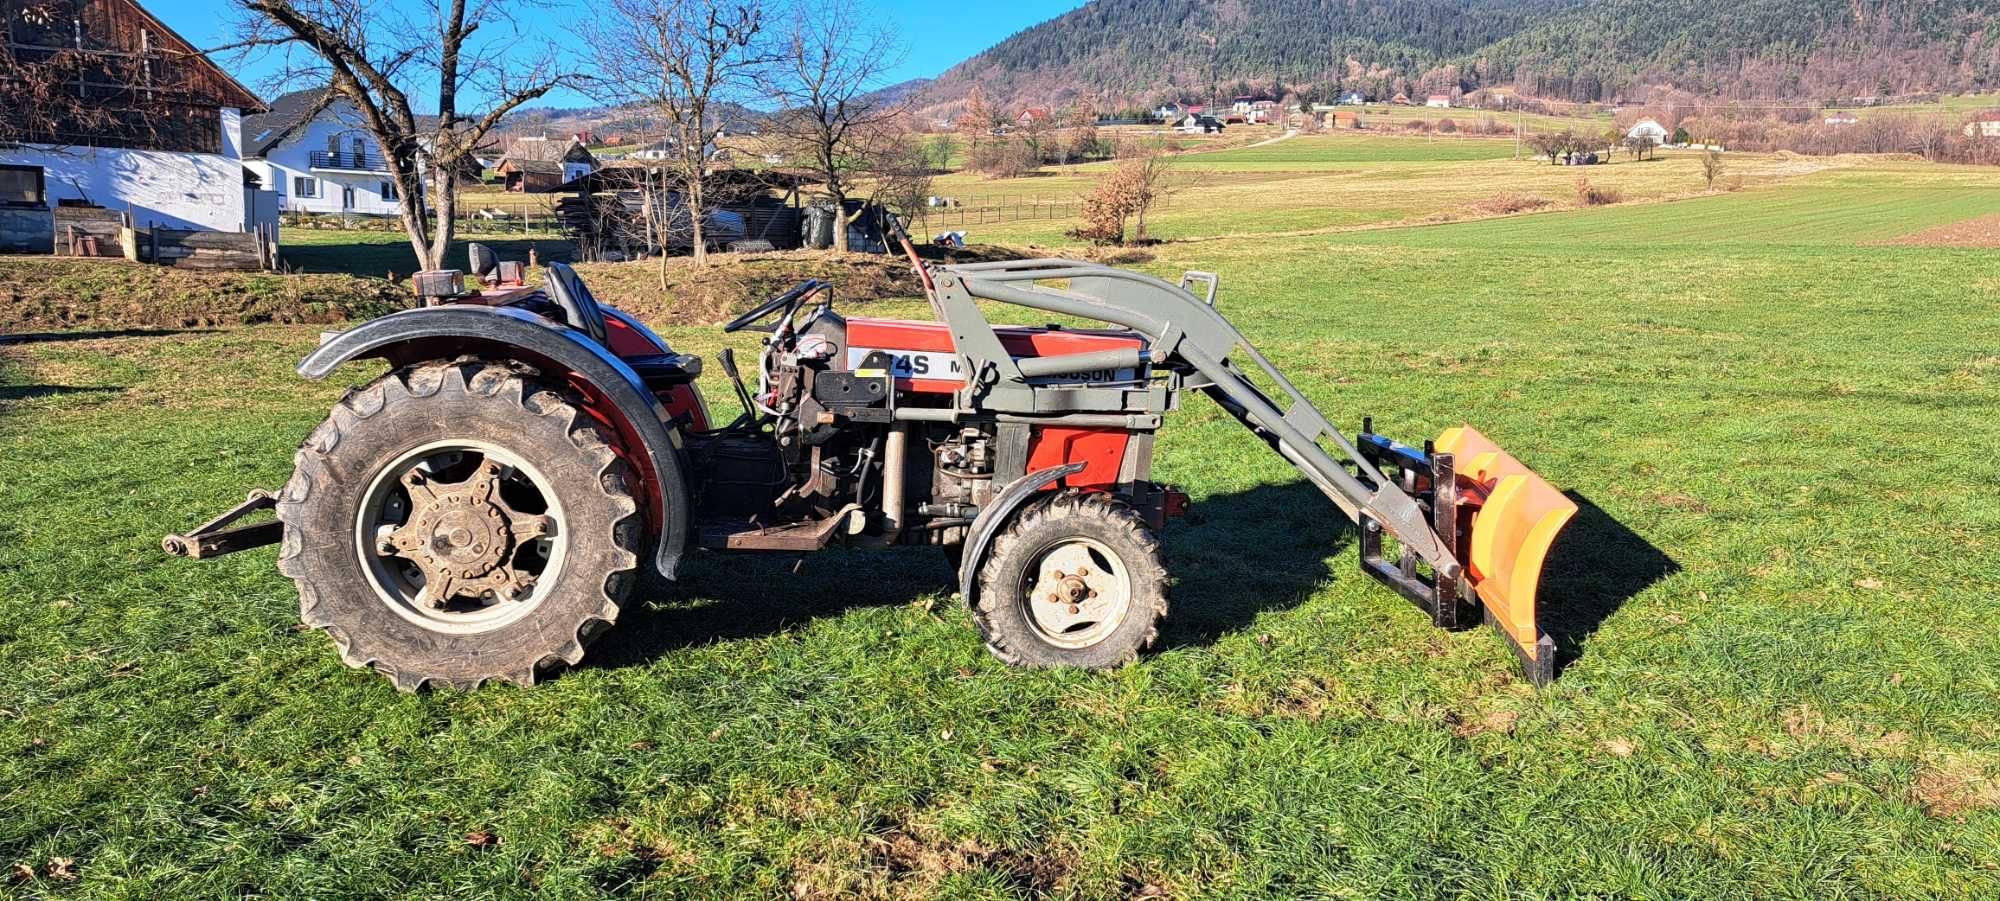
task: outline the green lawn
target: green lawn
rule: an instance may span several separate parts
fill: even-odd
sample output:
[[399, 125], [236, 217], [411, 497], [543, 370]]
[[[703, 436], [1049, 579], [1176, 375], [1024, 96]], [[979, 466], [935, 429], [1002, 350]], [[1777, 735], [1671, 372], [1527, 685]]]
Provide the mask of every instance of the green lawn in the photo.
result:
[[[831, 553], [806, 559], [697, 556], [681, 584], [651, 583], [580, 669], [537, 688], [409, 695], [341, 664], [326, 636], [297, 629], [297, 598], [268, 549], [201, 563], [164, 558], [157, 539], [288, 475], [290, 450], [366, 365], [311, 385], [290, 374], [318, 329], [270, 326], [187, 334], [62, 336], [0, 348], [0, 867], [35, 868], [12, 892], [130, 897], [433, 895], [1127, 897], [1156, 889], [1175, 897], [1994, 897], [2000, 893], [2000, 504], [2000, 422], [1999, 280], [1991, 251], [1875, 245], [1885, 237], [2000, 210], [1990, 171], [1883, 164], [1752, 182], [1743, 192], [1414, 228], [1217, 238], [1186, 217], [1145, 269], [1220, 271], [1220, 306], [1341, 424], [1363, 416], [1410, 441], [1470, 421], [1580, 500], [1584, 511], [1558, 546], [1543, 594], [1568, 666], [1553, 687], [1532, 690], [1489, 632], [1445, 633], [1354, 568], [1351, 528], [1283, 462], [1200, 397], [1168, 420], [1157, 468], [1196, 500], [1166, 534], [1175, 606], [1160, 651], [1114, 674], [1012, 671], [987, 656], [933, 553]], [[1574, 174], [1489, 160], [1458, 191], [1555, 190]], [[714, 329], [672, 327], [669, 340], [709, 357], [721, 346]], [[1678, 184], [1687, 160], [1603, 168]], [[1421, 210], [1432, 182], [1419, 175], [1402, 203]], [[73, 883], [46, 875], [54, 858], [73, 860]], [[921, 305], [897, 300], [876, 312], [921, 316]]]

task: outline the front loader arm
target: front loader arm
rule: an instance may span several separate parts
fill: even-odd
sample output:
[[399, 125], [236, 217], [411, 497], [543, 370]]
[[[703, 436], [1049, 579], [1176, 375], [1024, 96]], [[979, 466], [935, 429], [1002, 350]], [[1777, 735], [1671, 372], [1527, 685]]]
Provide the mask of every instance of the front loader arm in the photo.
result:
[[[1152, 362], [1180, 364], [1208, 380], [1207, 392], [1293, 464], [1356, 524], [1370, 518], [1428, 563], [1442, 579], [1458, 579], [1462, 567], [1453, 550], [1438, 539], [1420, 505], [1383, 474], [1215, 308], [1187, 291], [1152, 276], [1074, 260], [1040, 259], [948, 266], [937, 281], [939, 307], [951, 325], [966, 372], [986, 375], [968, 382], [967, 392], [981, 392], [975, 404], [992, 409], [1033, 413], [1033, 388], [998, 342], [974, 300], [996, 301], [1125, 326], [1150, 338]], [[1284, 408], [1253, 384], [1234, 363], [1242, 358], [1259, 368], [1288, 398]], [[1068, 288], [1052, 288], [1040, 282], [1067, 279]], [[1339, 458], [1319, 442], [1330, 441]]]

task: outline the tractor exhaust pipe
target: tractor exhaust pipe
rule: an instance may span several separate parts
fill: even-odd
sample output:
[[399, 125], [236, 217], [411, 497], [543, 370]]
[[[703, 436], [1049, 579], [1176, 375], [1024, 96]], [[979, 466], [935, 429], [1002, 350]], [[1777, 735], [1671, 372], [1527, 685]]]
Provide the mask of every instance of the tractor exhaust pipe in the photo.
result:
[[885, 532], [888, 543], [894, 543], [902, 531], [905, 506], [906, 461], [909, 423], [898, 421], [889, 430], [885, 444], [883, 495], [882, 505]]

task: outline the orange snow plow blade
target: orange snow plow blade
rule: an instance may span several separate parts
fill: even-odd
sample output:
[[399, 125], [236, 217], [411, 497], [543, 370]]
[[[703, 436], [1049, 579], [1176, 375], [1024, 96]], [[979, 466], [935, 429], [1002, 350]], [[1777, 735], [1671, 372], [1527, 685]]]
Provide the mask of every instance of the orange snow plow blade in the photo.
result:
[[1553, 644], [1538, 627], [1536, 593], [1544, 564], [1559, 531], [1579, 510], [1574, 502], [1471, 426], [1448, 429], [1434, 442], [1436, 453], [1452, 455], [1459, 486], [1458, 507], [1471, 508], [1469, 529], [1462, 543], [1466, 579], [1485, 608], [1487, 620], [1511, 639], [1531, 674], [1553, 673]]

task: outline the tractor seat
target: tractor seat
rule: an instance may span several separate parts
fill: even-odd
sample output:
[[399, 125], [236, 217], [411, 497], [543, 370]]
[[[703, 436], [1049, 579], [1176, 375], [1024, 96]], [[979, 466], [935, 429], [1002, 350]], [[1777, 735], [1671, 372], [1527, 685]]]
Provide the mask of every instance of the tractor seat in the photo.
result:
[[607, 330], [602, 312], [586, 285], [569, 265], [558, 262], [548, 263], [545, 292], [549, 298], [563, 313], [570, 326], [589, 335], [600, 344], [607, 343]]
[[626, 357], [622, 360], [636, 372], [649, 389], [657, 391], [680, 385], [690, 384], [701, 374], [702, 362], [698, 356], [687, 354], [664, 353], [640, 356]]

